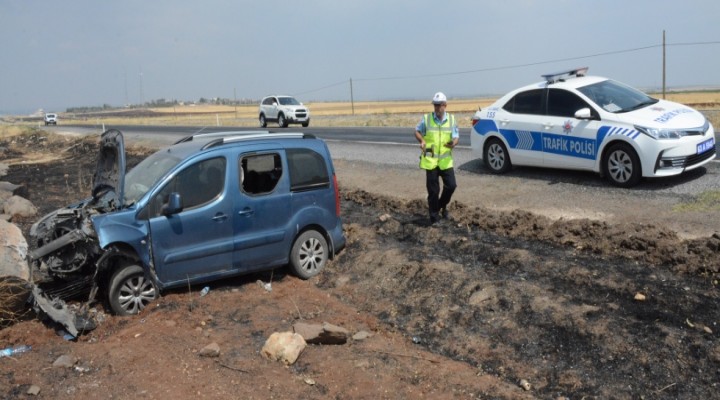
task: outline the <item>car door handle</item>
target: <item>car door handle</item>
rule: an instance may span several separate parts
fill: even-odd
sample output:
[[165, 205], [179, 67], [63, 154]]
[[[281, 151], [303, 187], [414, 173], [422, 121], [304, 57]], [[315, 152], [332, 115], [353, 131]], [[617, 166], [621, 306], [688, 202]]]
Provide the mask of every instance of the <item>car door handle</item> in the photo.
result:
[[243, 216], [248, 216], [253, 214], [255, 212], [251, 209], [247, 208], [238, 212], [238, 215]]
[[510, 120], [508, 119], [502, 119], [504, 120], [500, 120], [500, 122], [502, 125], [506, 125], [510, 123]]
[[543, 126], [545, 130], [549, 130], [553, 128], [554, 126], [554, 124], [550, 123], [546, 123], [544, 124], [543, 125]]
[[212, 219], [212, 220], [217, 221], [224, 221], [228, 218], [226, 214], [220, 213], [218, 214], [216, 214]]

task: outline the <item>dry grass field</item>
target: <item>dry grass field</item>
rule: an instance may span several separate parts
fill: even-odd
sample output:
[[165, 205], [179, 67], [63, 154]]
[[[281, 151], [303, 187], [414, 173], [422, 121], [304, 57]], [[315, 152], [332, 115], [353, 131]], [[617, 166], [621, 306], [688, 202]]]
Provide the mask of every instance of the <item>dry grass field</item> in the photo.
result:
[[[258, 126], [258, 105], [227, 106], [223, 105], [184, 105], [172, 107], [140, 109], [119, 109], [81, 114], [59, 113], [60, 124], [71, 124], [110, 125], [117, 124], [152, 125], [254, 127]], [[432, 110], [428, 100], [413, 101], [319, 102], [304, 103], [311, 109], [311, 126], [414, 126], [422, 113]], [[679, 102], [703, 111], [715, 126], [720, 126], [720, 91], [700, 91], [670, 93], [666, 94], [666, 99]], [[470, 128], [472, 114], [479, 108], [485, 108], [494, 102], [496, 98], [451, 99], [448, 103], [448, 111], [456, 114], [460, 128]], [[39, 117], [33, 118], [15, 118], [9, 122], [36, 124], [41, 123]], [[658, 93], [650, 94], [658, 98], [663, 96]]]
[[[176, 125], [205, 126], [258, 126], [258, 105], [225, 106], [221, 105], [185, 105], [176, 107], [154, 108], [143, 110], [116, 110], [82, 115], [60, 114], [61, 123], [98, 124]], [[379, 102], [317, 102], [304, 103], [311, 109], [311, 126], [415, 126], [421, 114], [432, 109], [428, 101], [383, 101]], [[496, 99], [490, 98], [450, 100], [448, 110], [456, 114], [461, 127], [469, 127], [472, 114], [480, 107], [486, 107]]]

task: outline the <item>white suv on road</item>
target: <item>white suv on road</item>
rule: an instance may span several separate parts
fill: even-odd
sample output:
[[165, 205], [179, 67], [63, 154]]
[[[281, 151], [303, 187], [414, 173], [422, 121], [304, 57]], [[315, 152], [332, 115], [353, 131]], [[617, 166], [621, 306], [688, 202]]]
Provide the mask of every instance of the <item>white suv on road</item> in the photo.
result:
[[49, 125], [57, 125], [57, 115], [54, 113], [46, 113], [44, 116], [44, 123], [46, 126]]
[[489, 170], [494, 173], [508, 172], [512, 165], [520, 165], [595, 171], [606, 177], [613, 184], [620, 187], [633, 187], [644, 177], [661, 177], [677, 175], [710, 162], [716, 154], [714, 129], [704, 115], [690, 107], [669, 101], [655, 99], [640, 91], [610, 79], [585, 75], [587, 67], [544, 76], [544, 81], [514, 90], [502, 97], [489, 107], [476, 113], [472, 120], [471, 145], [475, 157], [482, 159]]
[[277, 122], [280, 127], [287, 127], [289, 123], [298, 123], [305, 127], [309, 126], [310, 118], [310, 114], [309, 109], [293, 97], [289, 96], [276, 95], [274, 96], [268, 96], [262, 99], [259, 110], [259, 123], [262, 128], [266, 127], [268, 121]]

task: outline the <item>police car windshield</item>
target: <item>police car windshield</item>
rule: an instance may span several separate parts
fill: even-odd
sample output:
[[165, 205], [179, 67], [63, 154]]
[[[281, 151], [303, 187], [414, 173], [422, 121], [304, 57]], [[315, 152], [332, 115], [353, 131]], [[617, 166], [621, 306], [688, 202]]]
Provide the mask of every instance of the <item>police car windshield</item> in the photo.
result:
[[125, 205], [129, 206], [133, 204], [143, 197], [155, 184], [160, 179], [171, 169], [179, 163], [181, 159], [166, 151], [160, 151], [150, 156], [141, 162], [128, 172], [125, 177]]
[[582, 93], [607, 112], [616, 113], [622, 113], [632, 111], [658, 102], [659, 101], [638, 90], [612, 80], [607, 80], [578, 88], [577, 90]]

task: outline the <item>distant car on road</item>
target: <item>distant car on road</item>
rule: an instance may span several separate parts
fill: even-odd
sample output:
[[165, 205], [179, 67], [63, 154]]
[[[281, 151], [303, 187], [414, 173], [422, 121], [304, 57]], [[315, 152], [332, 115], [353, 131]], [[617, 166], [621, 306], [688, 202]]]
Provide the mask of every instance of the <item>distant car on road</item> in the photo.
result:
[[57, 114], [53, 113], [46, 113], [44, 116], [44, 123], [46, 126], [49, 125], [57, 125]]
[[514, 165], [519, 165], [596, 171], [618, 187], [633, 187], [644, 177], [660, 177], [676, 175], [704, 165], [715, 157], [716, 149], [713, 126], [701, 113], [689, 107], [670, 101], [655, 99], [640, 91], [610, 79], [594, 76], [585, 76], [587, 67], [552, 74], [543, 75], [544, 81], [511, 91], [486, 109], [477, 111], [472, 119], [471, 144], [474, 156], [483, 160], [486, 167], [493, 173], [505, 173]]
[[308, 108], [292, 96], [284, 96], [274, 95], [263, 98], [260, 104], [259, 111], [259, 123], [262, 128], [266, 127], [268, 122], [276, 121], [280, 127], [287, 127], [289, 123], [298, 123], [305, 127], [309, 126], [310, 120], [310, 112]]

